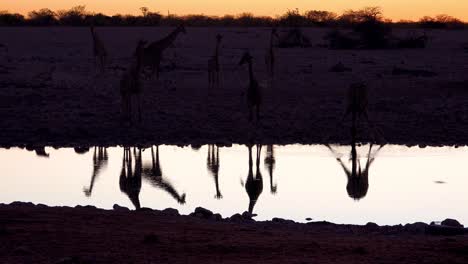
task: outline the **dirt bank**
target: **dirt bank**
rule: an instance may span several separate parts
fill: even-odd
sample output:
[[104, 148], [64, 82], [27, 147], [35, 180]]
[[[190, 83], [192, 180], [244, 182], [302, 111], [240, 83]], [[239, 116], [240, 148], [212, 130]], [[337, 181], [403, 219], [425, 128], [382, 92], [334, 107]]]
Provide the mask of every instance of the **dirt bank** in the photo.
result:
[[392, 226], [380, 227], [374, 224], [363, 226], [339, 225], [324, 223], [297, 224], [290, 221], [278, 219], [268, 222], [255, 222], [239, 216], [229, 219], [220, 219], [214, 216], [203, 218], [201, 214], [194, 216], [180, 216], [173, 210], [157, 211], [149, 210], [131, 211], [121, 208], [111, 211], [102, 210], [91, 207], [67, 208], [53, 208], [37, 205], [15, 203], [11, 205], [0, 205], [0, 263], [7, 263], [260, 263], [456, 263], [466, 263], [468, 259], [468, 236], [443, 237], [426, 235], [418, 225], [408, 226]]

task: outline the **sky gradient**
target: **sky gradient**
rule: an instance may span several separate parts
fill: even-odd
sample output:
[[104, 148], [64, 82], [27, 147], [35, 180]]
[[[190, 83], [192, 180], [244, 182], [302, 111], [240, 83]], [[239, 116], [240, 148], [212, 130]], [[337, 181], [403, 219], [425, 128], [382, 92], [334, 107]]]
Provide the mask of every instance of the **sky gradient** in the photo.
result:
[[244, 12], [249, 12], [259, 15], [267, 15], [274, 16], [283, 13], [289, 9], [298, 8], [302, 11], [315, 9], [333, 11], [339, 13], [348, 9], [357, 9], [367, 6], [381, 6], [385, 16], [394, 20], [405, 19], [416, 20], [425, 15], [433, 16], [439, 14], [447, 14], [468, 21], [468, 1], [458, 0], [431, 1], [427, 0], [328, 0], [291, 0], [287, 1], [281, 0], [0, 0], [0, 10], [25, 14], [32, 10], [48, 7], [53, 10], [66, 9], [78, 5], [86, 5], [88, 11], [99, 12], [107, 14], [140, 14], [139, 7], [145, 6], [154, 11], [158, 11], [166, 15], [168, 11], [174, 14], [198, 14], [213, 15], [236, 14]]

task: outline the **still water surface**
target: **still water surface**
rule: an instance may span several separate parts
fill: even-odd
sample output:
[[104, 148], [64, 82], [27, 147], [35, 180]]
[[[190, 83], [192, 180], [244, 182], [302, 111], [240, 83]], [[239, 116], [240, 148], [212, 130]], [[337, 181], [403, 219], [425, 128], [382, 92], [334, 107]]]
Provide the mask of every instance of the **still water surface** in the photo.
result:
[[351, 147], [314, 145], [264, 146], [257, 152], [258, 146], [252, 146], [249, 160], [249, 147], [235, 145], [231, 147], [204, 146], [199, 149], [162, 146], [140, 150], [132, 148], [126, 151], [123, 147], [106, 148], [92, 148], [87, 151], [70, 148], [58, 149], [48, 148], [32, 151], [16, 148], [0, 150], [0, 203], [23, 201], [58, 206], [93, 205], [97, 207], [109, 209], [115, 204], [131, 208], [148, 207], [155, 209], [175, 208], [184, 214], [190, 213], [198, 206], [205, 207], [226, 217], [249, 210], [258, 215], [256, 220], [263, 220], [279, 217], [303, 222], [309, 217], [316, 221], [325, 220], [337, 223], [364, 224], [370, 221], [380, 224], [395, 224], [421, 221], [428, 222], [452, 217], [468, 225], [468, 148], [422, 148], [388, 145], [380, 149], [375, 145], [369, 154], [369, 145], [359, 146], [353, 174], [353, 162], [350, 156]]

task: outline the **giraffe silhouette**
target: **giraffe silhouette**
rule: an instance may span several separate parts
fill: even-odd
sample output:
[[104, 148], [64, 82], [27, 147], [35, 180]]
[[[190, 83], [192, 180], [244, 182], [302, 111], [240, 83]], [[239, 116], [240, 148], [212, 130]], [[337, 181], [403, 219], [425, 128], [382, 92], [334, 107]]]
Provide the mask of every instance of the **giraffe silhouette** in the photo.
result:
[[257, 144], [256, 147], [256, 172], [254, 178], [253, 169], [252, 150], [253, 146], [248, 144], [249, 160], [249, 166], [248, 175], [245, 184], [245, 188], [247, 193], [249, 197], [249, 201], [248, 212], [253, 215], [253, 210], [257, 201], [263, 190], [263, 179], [259, 167], [260, 163], [261, 149], [261, 145]]
[[168, 47], [172, 45], [175, 40], [180, 33], [186, 33], [186, 29], [185, 29], [184, 25], [180, 25], [175, 29], [166, 37], [154, 42], [150, 43], [144, 50], [144, 64], [150, 66], [151, 70], [151, 77], [156, 73], [158, 80], [160, 73], [160, 64], [163, 57], [163, 53]]
[[326, 145], [332, 152], [335, 155], [336, 159], [343, 169], [346, 175], [348, 180], [346, 188], [349, 196], [355, 200], [359, 200], [365, 197], [367, 194], [369, 186], [369, 170], [378, 152], [382, 149], [384, 145], [380, 146], [375, 153], [372, 153], [373, 142], [371, 142], [367, 155], [367, 160], [363, 169], [362, 167], [360, 159], [357, 154], [356, 141], [357, 143], [357, 125], [358, 119], [364, 117], [372, 129], [371, 133], [371, 137], [374, 137], [373, 126], [368, 117], [367, 110], [368, 103], [367, 88], [363, 83], [355, 83], [350, 86], [347, 97], [348, 101], [345, 114], [344, 115], [342, 121], [349, 115], [351, 115], [351, 126], [350, 130], [351, 134], [351, 170], [347, 167], [339, 156], [330, 145]]
[[207, 166], [208, 169], [215, 181], [216, 192], [215, 197], [216, 199], [220, 199], [223, 197], [220, 191], [219, 184], [219, 170], [220, 166], [219, 161], [219, 147], [215, 145], [208, 145]]
[[181, 204], [185, 204], [186, 200], [186, 193], [180, 195], [173, 186], [168, 180], [163, 178], [162, 170], [160, 165], [159, 154], [159, 146], [156, 146], [154, 151], [153, 145], [151, 148], [152, 160], [151, 165], [143, 164], [142, 173], [143, 178], [149, 182], [152, 186], [163, 190], [172, 196], [177, 202]]
[[144, 46], [146, 45], [146, 41], [142, 40], [139, 40], [134, 54], [135, 60], [130, 66], [128, 70], [122, 75], [120, 82], [120, 89], [122, 108], [122, 113], [125, 120], [132, 122], [132, 98], [137, 97], [138, 116], [138, 120], [140, 123], [142, 118], [141, 111], [141, 97], [142, 87], [140, 75], [141, 74]]
[[93, 47], [94, 63], [96, 67], [99, 61], [99, 67], [102, 73], [103, 72], [105, 71], [105, 67], [107, 56], [107, 52], [105, 46], [102, 41], [98, 35], [95, 31], [95, 29], [93, 25], [91, 25], [90, 28], [91, 33], [93, 42]]
[[122, 166], [119, 181], [120, 190], [127, 195], [130, 200], [136, 209], [141, 208], [139, 197], [140, 192], [141, 188], [142, 170], [142, 164], [141, 149], [133, 148], [133, 155], [135, 160], [133, 169], [132, 154], [131, 148], [125, 147], [124, 152]]
[[266, 156], [264, 160], [265, 166], [268, 171], [270, 178], [270, 191], [272, 194], [276, 194], [277, 192], [277, 185], [273, 183], [273, 173], [275, 168], [276, 160], [275, 161], [274, 146], [272, 145], [268, 145], [267, 147], [267, 151]]
[[247, 103], [249, 114], [249, 121], [252, 121], [253, 112], [253, 108], [256, 108], [256, 119], [258, 123], [260, 116], [260, 108], [262, 101], [261, 87], [255, 77], [253, 71], [253, 58], [248, 51], [243, 54], [243, 55], [239, 64], [240, 65], [248, 64], [249, 82], [246, 93], [247, 95]]
[[94, 147], [93, 160], [93, 170], [89, 187], [85, 187], [84, 186], [83, 191], [87, 197], [91, 197], [93, 189], [95, 182], [97, 178], [107, 166], [108, 162], [108, 157], [107, 148], [103, 147]]
[[275, 73], [275, 65], [276, 59], [274, 47], [274, 41], [279, 39], [279, 36], [277, 32], [277, 29], [275, 27], [271, 29], [271, 31], [269, 45], [265, 56], [265, 60], [268, 76], [269, 74], [270, 80], [271, 82], [273, 78]]
[[215, 87], [215, 86], [219, 87], [220, 81], [220, 70], [219, 55], [219, 51], [221, 43], [223, 36], [217, 33], [216, 38], [216, 45], [214, 54], [208, 61], [208, 76], [209, 88]]

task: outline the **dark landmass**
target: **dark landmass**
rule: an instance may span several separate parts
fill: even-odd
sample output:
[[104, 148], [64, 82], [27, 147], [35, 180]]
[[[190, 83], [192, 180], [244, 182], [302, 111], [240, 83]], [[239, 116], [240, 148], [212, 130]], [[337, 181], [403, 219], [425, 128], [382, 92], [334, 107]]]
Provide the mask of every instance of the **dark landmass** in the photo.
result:
[[51, 207], [21, 203], [15, 203], [8, 205], [0, 205], [0, 263], [7, 263], [263, 263], [466, 263], [468, 259], [468, 235], [442, 236], [426, 234], [427, 225], [422, 223], [403, 226], [378, 226], [370, 222], [364, 226], [340, 225], [324, 222], [313, 222], [306, 224], [299, 224], [289, 220], [277, 219], [264, 222], [256, 222], [247, 215], [236, 215], [226, 220], [206, 210], [199, 208], [190, 216], [181, 216], [173, 209], [158, 211], [147, 209], [133, 211], [117, 206], [111, 211], [98, 209], [91, 207]]

